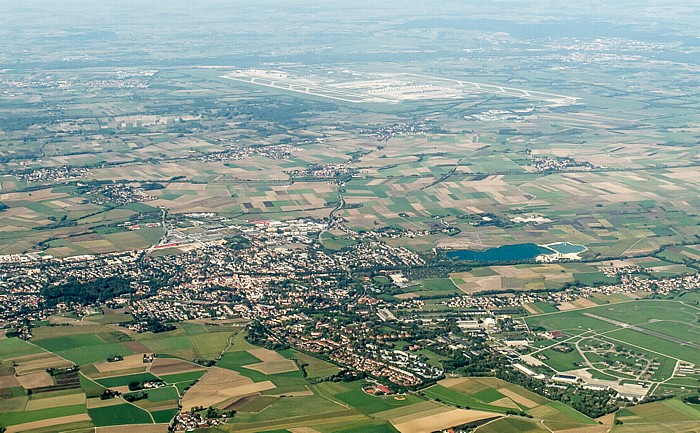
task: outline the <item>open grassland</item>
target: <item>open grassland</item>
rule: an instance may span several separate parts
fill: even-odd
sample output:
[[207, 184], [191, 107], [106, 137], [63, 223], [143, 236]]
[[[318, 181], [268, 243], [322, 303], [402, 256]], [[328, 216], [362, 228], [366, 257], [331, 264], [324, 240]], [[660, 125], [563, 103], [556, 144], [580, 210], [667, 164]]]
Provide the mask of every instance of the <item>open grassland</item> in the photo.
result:
[[[588, 338], [599, 336], [604, 340], [646, 353], [652, 358], [665, 358], [678, 359], [697, 364], [700, 363], [700, 350], [690, 343], [699, 341], [700, 328], [697, 324], [700, 317], [700, 308], [677, 301], [639, 300], [599, 306], [573, 311], [552, 313], [529, 317], [526, 321], [530, 327], [539, 326], [552, 330], [560, 330], [571, 335], [584, 335]], [[577, 355], [550, 352], [551, 357], [547, 362], [556, 364], [559, 368], [573, 369], [572, 362], [582, 361]], [[670, 367], [665, 367], [660, 374], [666, 378], [671, 375]]]
[[181, 335], [179, 336], [168, 336], [140, 340], [140, 342], [150, 349], [150, 351], [154, 353], [167, 355], [188, 360], [193, 360], [197, 358], [197, 353], [195, 350], [190, 336], [186, 335]]
[[[109, 334], [115, 333], [115, 330], [109, 326], [96, 323], [90, 320], [79, 321], [70, 317], [52, 316], [49, 321], [59, 325], [51, 326], [41, 326], [34, 328], [32, 336], [32, 341], [39, 341], [52, 338], [76, 336], [79, 335], [91, 335], [95, 334], [103, 338], [109, 338]], [[80, 343], [79, 339], [75, 342]]]
[[209, 333], [201, 334], [191, 338], [195, 352], [197, 353], [198, 357], [209, 359], [215, 358], [217, 356], [228, 346], [228, 340], [231, 336], [231, 332], [216, 332], [214, 333]]
[[178, 397], [177, 391], [173, 386], [164, 387], [153, 389], [149, 389], [144, 391], [148, 394], [148, 401], [156, 403], [161, 402], [174, 400], [177, 401]]
[[[397, 433], [397, 431], [390, 422], [367, 419], [368, 420], [348, 421], [339, 424], [333, 423], [326, 423], [314, 426], [314, 430], [323, 433]], [[301, 430], [299, 430], [294, 433], [306, 433]], [[296, 431], [293, 427], [291, 431]], [[308, 433], [312, 433], [314, 432], [308, 431]]]
[[158, 410], [151, 411], [151, 415], [156, 423], [169, 423], [177, 414], [179, 412], [177, 408], [170, 408], [172, 409]]
[[88, 398], [95, 397], [99, 396], [106, 388], [94, 381], [94, 380], [90, 379], [81, 373], [79, 376], [80, 384], [82, 389], [85, 393]]

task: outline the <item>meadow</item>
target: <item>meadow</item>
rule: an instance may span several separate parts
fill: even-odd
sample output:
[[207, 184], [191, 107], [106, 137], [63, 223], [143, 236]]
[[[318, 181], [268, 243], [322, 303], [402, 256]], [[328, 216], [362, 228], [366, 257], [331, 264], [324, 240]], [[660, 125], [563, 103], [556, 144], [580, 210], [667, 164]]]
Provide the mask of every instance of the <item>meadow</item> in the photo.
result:
[[[700, 308], [677, 300], [631, 300], [605, 305], [595, 306], [574, 311], [554, 312], [527, 317], [526, 321], [530, 327], [541, 327], [551, 330], [560, 330], [570, 337], [577, 336], [569, 341], [580, 346], [582, 354], [577, 351], [564, 352], [546, 348], [534, 351], [538, 358], [557, 371], [567, 371], [581, 368], [588, 360], [596, 370], [588, 370], [596, 377], [603, 379], [623, 379], [636, 378], [653, 382], [665, 381], [673, 377], [676, 361], [680, 360], [695, 364], [700, 363], [700, 350], [693, 345], [697, 338], [700, 328], [696, 325], [700, 316]], [[650, 364], [646, 372], [637, 366]], [[557, 343], [544, 343], [544, 346], [553, 346]], [[617, 368], [611, 368], [610, 362], [614, 362]]]

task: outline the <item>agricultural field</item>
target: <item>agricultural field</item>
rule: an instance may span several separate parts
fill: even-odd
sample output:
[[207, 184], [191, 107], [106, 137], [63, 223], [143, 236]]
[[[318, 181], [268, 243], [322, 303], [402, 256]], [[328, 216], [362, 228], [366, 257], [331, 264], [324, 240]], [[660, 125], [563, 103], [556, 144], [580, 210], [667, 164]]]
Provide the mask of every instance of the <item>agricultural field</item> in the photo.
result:
[[[385, 77], [377, 81], [393, 89], [375, 101], [362, 97], [348, 101], [228, 78], [239, 73], [228, 68], [164, 68], [143, 91], [148, 97], [166, 101], [172, 114], [143, 114], [144, 108], [108, 93], [97, 96], [122, 107], [120, 115], [106, 113], [100, 105], [81, 105], [73, 114], [78, 119], [98, 119], [114, 137], [100, 141], [89, 127], [85, 143], [65, 134], [54, 144], [39, 132], [30, 132], [41, 146], [18, 155], [10, 138], [0, 146], [5, 174], [1, 177], [4, 228], [0, 234], [0, 253], [19, 253], [36, 249], [57, 257], [149, 248], [165, 238], [167, 229], [161, 223], [161, 208], [177, 219], [190, 212], [212, 212], [240, 223], [258, 218], [285, 219], [302, 217], [327, 218], [342, 197], [345, 204], [336, 214], [353, 230], [389, 228], [426, 232], [424, 236], [391, 241], [426, 253], [436, 247], [480, 249], [508, 244], [570, 242], [587, 246], [586, 259], [644, 255], [662, 248], [669, 262], [653, 267], [656, 276], [693, 271], [682, 263], [697, 256], [697, 223], [693, 205], [681, 199], [698, 191], [692, 167], [679, 161], [693, 161], [697, 150], [683, 144], [693, 134], [668, 125], [669, 113], [679, 109], [645, 95], [628, 95], [629, 111], [621, 115], [614, 104], [604, 98], [605, 88], [573, 86], [553, 107], [551, 98], [530, 98], [549, 89], [488, 92], [488, 81], [513, 79], [506, 64], [500, 71], [466, 81], [457, 63], [441, 64], [444, 77], [436, 77], [413, 65], [395, 73], [397, 87], [392, 87]], [[385, 96], [415, 80], [436, 89], [481, 82], [460, 98], [437, 92], [396, 100]], [[353, 78], [336, 82], [347, 91], [359, 80], [367, 85], [385, 65], [367, 64], [362, 71], [347, 71], [328, 66], [324, 73]], [[73, 177], [27, 180], [24, 171], [69, 166], [82, 170]], [[315, 80], [317, 68], [298, 65], [254, 73], [263, 77], [269, 74]], [[205, 112], [193, 104], [187, 88], [198, 87], [202, 101], [215, 107], [236, 100], [237, 113]], [[429, 117], [431, 121], [417, 132], [400, 132], [379, 140], [376, 130]], [[341, 232], [328, 233], [320, 240], [327, 249], [340, 250], [355, 242]], [[531, 282], [531, 287], [554, 286], [573, 281], [566, 271], [563, 275], [540, 275]], [[537, 159], [574, 160], [577, 165], [549, 171], [536, 170]], [[541, 85], [543, 78], [529, 76], [535, 71], [557, 81], [539, 67], [521, 70], [519, 79]], [[57, 79], [80, 75], [92, 80], [103, 72], [89, 69], [57, 73]], [[640, 133], [637, 124], [640, 118], [657, 129]], [[126, 200], [114, 199], [114, 188], [129, 192]], [[605, 72], [588, 70], [592, 79], [606, 80]], [[309, 167], [329, 170], [321, 177], [310, 174]], [[60, 96], [47, 90], [41, 97], [48, 102]], [[484, 281], [484, 290], [498, 286], [494, 278]], [[502, 287], [520, 284], [505, 277]], [[197, 115], [181, 114], [180, 107], [187, 107]], [[35, 158], [40, 148], [43, 155], [41, 166]], [[287, 108], [284, 117], [276, 110], [279, 105]], [[201, 240], [208, 234], [193, 230]], [[347, 127], [335, 128], [341, 118]], [[438, 233], [448, 227], [451, 235]], [[539, 65], [548, 61], [529, 59]]]
[[503, 291], [512, 290], [521, 291], [550, 289], [555, 290], [562, 289], [565, 285], [577, 283], [584, 285], [608, 284], [617, 282], [614, 278], [606, 277], [599, 269], [600, 263], [587, 263], [585, 264], [529, 264], [505, 266], [478, 267], [468, 272], [451, 274], [451, 279], [464, 293], [477, 293], [487, 291]]
[[[180, 399], [183, 406], [213, 406], [222, 410], [237, 410], [236, 416], [220, 428], [226, 431], [266, 431], [281, 427], [288, 429], [310, 428], [322, 432], [422, 432], [430, 426], [439, 425], [448, 426], [502, 417], [506, 408], [540, 409], [551, 404], [540, 397], [529, 397], [526, 391], [504, 382], [479, 379], [466, 388], [464, 384], [472, 379], [443, 382], [425, 391], [425, 397], [414, 395], [373, 396], [363, 391], [367, 381], [310, 383], [308, 379], [323, 378], [338, 372], [334, 365], [303, 353], [289, 350], [277, 352], [255, 347], [241, 340], [239, 333], [232, 338], [233, 344], [215, 367], [206, 369], [176, 358], [158, 358], [141, 373], [130, 372], [132, 368], [102, 372], [95, 367], [101, 363], [87, 364], [84, 369], [87, 374], [99, 376], [93, 379], [80, 375], [80, 388], [68, 391], [56, 391], [39, 400], [21, 393], [1, 405], [8, 410], [0, 419], [9, 426], [37, 422], [48, 423], [43, 416], [59, 425], [108, 426], [124, 424], [157, 426], [170, 420]], [[128, 393], [128, 383], [163, 380], [167, 386], [145, 391], [149, 397], [127, 405], [119, 399], [101, 400], [94, 396], [107, 388]], [[47, 337], [47, 347], [54, 343], [53, 338], [64, 338], [76, 347], [93, 345], [98, 335], [73, 333], [64, 337]], [[187, 324], [172, 332], [168, 339], [207, 334], [202, 329]], [[463, 400], [452, 400], [444, 394], [450, 389], [475, 403], [470, 409], [461, 408]], [[559, 407], [550, 418], [564, 426], [571, 414]], [[65, 417], [56, 417], [50, 408], [66, 408]], [[443, 404], [427, 401], [426, 396], [434, 400], [438, 394], [443, 397]], [[307, 380], [297, 365], [303, 365], [307, 372]], [[29, 351], [23, 344], [6, 343], [8, 348], [12, 344]], [[15, 413], [29, 414], [18, 418]], [[459, 394], [468, 388], [470, 393]]]
[[[592, 433], [598, 424], [563, 404], [551, 401], [515, 385], [493, 378], [449, 378], [416, 394], [380, 396], [367, 394], [363, 389], [368, 383], [363, 380], [352, 382], [314, 382], [339, 372], [335, 365], [299, 351], [289, 350], [276, 352], [246, 343], [243, 333], [196, 323], [182, 323], [174, 330], [158, 335], [139, 334], [134, 342], [107, 343], [114, 335], [97, 326], [72, 324], [58, 328], [55, 334], [44, 330], [36, 345], [14, 339], [0, 339], [3, 362], [13, 351], [26, 358], [52, 359], [52, 350], [64, 347], [71, 351], [88, 350], [102, 341], [104, 345], [137, 343], [148, 349], [155, 339], [170, 350], [195, 354], [205, 346], [213, 355], [227, 348], [215, 367], [205, 368], [186, 359], [159, 357], [144, 367], [140, 352], [116, 362], [95, 361], [83, 364], [77, 387], [27, 396], [27, 378], [15, 376], [10, 369], [1, 379], [9, 394], [0, 400], [0, 422], [13, 428], [76, 428], [106, 427], [127, 424], [156, 430], [175, 416], [179, 403], [185, 408], [198, 406], [237, 411], [235, 417], [218, 428], [224, 431], [259, 432], [281, 428], [291, 431], [305, 428], [327, 433], [369, 431], [423, 433], [436, 426], [448, 427], [459, 424], [482, 423], [485, 431], [516, 431], [520, 428], [535, 432], [544, 426], [559, 431], [586, 429]], [[692, 306], [675, 301], [640, 301], [609, 304], [578, 311], [558, 312], [529, 317], [530, 325], [547, 327], [560, 323], [570, 323], [571, 318], [557, 316], [577, 314], [584, 321], [602, 321], [596, 317], [612, 317], [642, 326], [649, 326], [658, 332], [664, 331], [664, 321], [649, 321], [652, 316], [664, 317], [668, 308], [687, 315], [684, 319], [688, 324], [697, 312]], [[597, 335], [589, 336], [587, 330], [571, 333], [583, 352], [595, 365], [611, 346], [598, 347], [601, 340], [626, 336], [603, 320]], [[166, 386], [145, 390], [147, 397], [128, 404], [121, 398], [102, 400], [96, 397], [106, 389], [118, 390], [127, 395], [138, 395], [127, 388], [130, 383], [163, 380]], [[617, 354], [611, 359], [620, 361], [601, 370], [600, 374], [623, 374], [626, 358]], [[651, 373], [673, 375], [675, 363], [661, 364]], [[228, 337], [204, 342], [196, 349], [195, 338], [225, 333]], [[542, 345], [542, 352], [563, 365], [570, 361], [551, 355], [559, 352]], [[671, 389], [683, 385], [671, 379], [659, 384]], [[41, 383], [38, 376], [32, 378], [37, 384], [50, 385], [54, 382]], [[688, 406], [680, 402], [676, 411]]]
[[635, 432], [648, 433], [661, 431], [670, 432], [683, 432], [692, 431], [697, 428], [697, 421], [700, 416], [700, 409], [696, 406], [684, 404], [680, 401], [676, 399], [671, 399], [658, 402], [654, 402], [640, 407], [636, 407], [624, 408], [615, 414], [615, 420], [621, 423], [615, 426], [612, 431], [616, 433], [624, 433]]
[[[61, 326], [37, 326], [34, 338], [29, 342], [14, 338], [0, 338], [0, 425], [10, 427], [10, 431], [63, 428], [77, 430], [121, 424], [167, 424], [176, 413], [180, 397], [207, 372], [206, 368], [191, 361], [198, 357], [215, 357], [223, 351], [239, 328], [226, 325], [220, 326], [186, 322], [179, 323], [175, 330], [159, 334], [144, 333], [136, 335], [138, 342], [125, 329], [98, 324], [106, 316], [91, 316], [82, 322], [54, 316], [47, 321]], [[160, 380], [166, 382], [164, 387], [145, 390], [148, 398], [127, 404], [122, 398], [102, 400], [97, 397], [108, 388], [129, 396], [128, 384], [135, 382], [141, 383]], [[297, 371], [296, 364], [279, 354], [250, 346], [262, 359], [255, 358], [252, 367], [269, 371]], [[65, 369], [75, 364], [80, 366], [80, 373], [51, 376], [46, 372], [46, 368]], [[151, 363], [144, 363], [142, 355], [156, 353], [151, 346], [163, 349], [165, 357], [158, 357]], [[169, 357], [167, 352], [188, 355], [183, 359]], [[105, 359], [123, 354], [123, 360], [109, 362]]]
[[[145, 7], [137, 2], [44, 2], [40, 8], [17, 7], [11, 0], [0, 3], [0, 325], [10, 337], [0, 336], [0, 427], [12, 433], [161, 432], [181, 408], [228, 418], [209, 432], [340, 433], [426, 433], [462, 425], [475, 432], [513, 431], [591, 433], [695, 429], [700, 371], [700, 294], [680, 292], [700, 286], [700, 95], [698, 88], [700, 9], [688, 0], [643, 1], [632, 9], [612, 2], [441, 1], [437, 2], [309, 2], [264, 1], [238, 7], [221, 0], [168, 2], [166, 7]], [[496, 379], [455, 376], [501, 372], [520, 359], [542, 374], [564, 373], [620, 391], [620, 399], [665, 398], [641, 409], [633, 407], [594, 421], [563, 404], [582, 407], [573, 389], [557, 403]], [[397, 395], [370, 389], [375, 379], [412, 391]], [[523, 256], [490, 255], [501, 249], [528, 253]], [[352, 378], [346, 367], [368, 374]]]
[[504, 414], [510, 412], [527, 414], [541, 420], [548, 427], [554, 430], [560, 430], [578, 428], [594, 425], [595, 421], [558, 402], [554, 402], [510, 383], [494, 378], [449, 378], [441, 381], [437, 384], [422, 391], [423, 394], [433, 400], [447, 403], [454, 406]]

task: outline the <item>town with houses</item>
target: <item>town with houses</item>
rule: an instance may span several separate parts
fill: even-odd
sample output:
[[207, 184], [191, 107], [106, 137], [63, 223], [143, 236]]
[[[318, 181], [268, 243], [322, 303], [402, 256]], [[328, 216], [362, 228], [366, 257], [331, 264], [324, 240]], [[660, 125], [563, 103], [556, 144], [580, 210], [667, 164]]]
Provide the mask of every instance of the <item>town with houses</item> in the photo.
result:
[[[438, 312], [425, 311], [425, 299], [385, 297], [372, 276], [383, 276], [396, 288], [408, 287], [410, 271], [427, 267], [427, 258], [405, 248], [389, 246], [383, 240], [387, 234], [367, 232], [356, 235], [356, 243], [337, 252], [324, 249], [317, 240], [319, 233], [330, 228], [330, 222], [305, 219], [285, 221], [255, 220], [246, 225], [225, 225], [213, 214], [189, 214], [192, 219], [218, 232], [223, 228], [236, 235], [205, 241], [182, 237], [183, 245], [171, 242], [172, 237], [164, 236], [165, 247], [182, 247], [180, 254], [152, 255], [150, 250], [57, 258], [37, 253], [0, 256], [0, 328], [13, 329], [22, 339], [32, 338], [32, 324], [61, 312], [81, 316], [99, 313], [103, 307], [132, 313], [135, 321], [121, 324], [136, 332], [167, 328], [167, 324], [196, 319], [223, 320], [237, 319], [249, 324], [249, 337], [257, 344], [272, 348], [292, 347], [324, 357], [337, 365], [379, 380], [396, 390], [417, 389], [444, 377], [447, 372], [430, 364], [422, 349], [474, 360], [496, 357], [513, 371], [560, 387], [564, 384], [582, 386], [581, 378], [542, 373], [541, 363], [528, 354], [529, 339], [558, 339], [562, 333], [534, 334], [520, 318], [527, 312], [522, 306], [540, 301], [554, 306], [598, 294], [647, 292], [662, 295], [700, 287], [699, 274], [662, 279], [639, 278], [640, 266], [606, 267], [605, 274], [618, 280], [615, 284], [585, 287], [559, 291], [452, 295], [437, 302]], [[60, 292], [63, 287], [99, 282], [118, 283], [119, 289], [106, 299], [85, 300]], [[626, 387], [618, 393], [642, 399], [648, 390]], [[609, 388], [594, 381], [585, 386]], [[503, 330], [519, 332], [520, 337], [514, 338]], [[396, 345], [399, 341], [412, 342], [404, 348]], [[60, 295], [49, 299], [56, 290]]]

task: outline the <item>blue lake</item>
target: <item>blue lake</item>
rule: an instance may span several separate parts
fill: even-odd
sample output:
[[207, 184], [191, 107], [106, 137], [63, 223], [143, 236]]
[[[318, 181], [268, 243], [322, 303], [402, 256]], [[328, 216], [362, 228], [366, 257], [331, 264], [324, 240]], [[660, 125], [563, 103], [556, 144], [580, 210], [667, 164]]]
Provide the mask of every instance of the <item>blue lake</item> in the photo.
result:
[[486, 262], [505, 262], [531, 260], [535, 259], [538, 255], [545, 254], [552, 254], [551, 250], [544, 248], [532, 243], [522, 244], [506, 245], [481, 251], [463, 250], [457, 250], [448, 252], [447, 257], [458, 260]]

